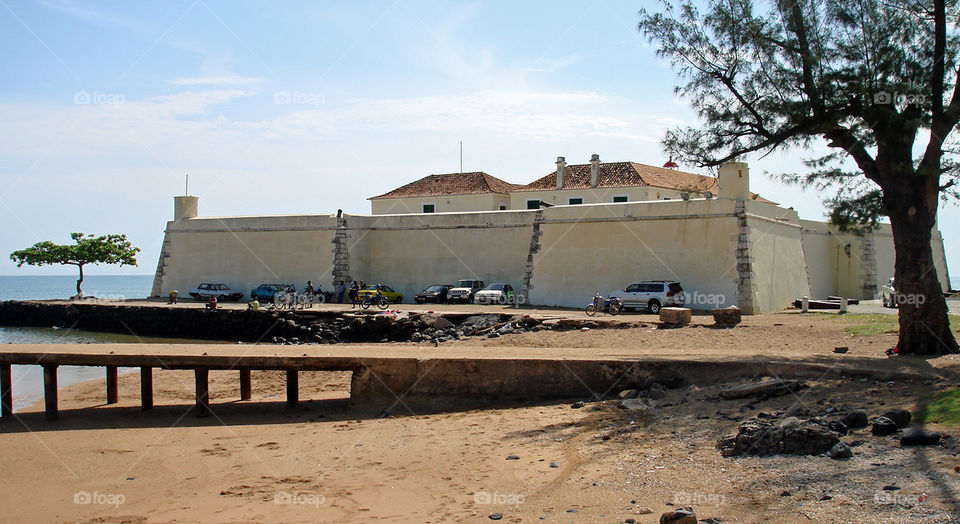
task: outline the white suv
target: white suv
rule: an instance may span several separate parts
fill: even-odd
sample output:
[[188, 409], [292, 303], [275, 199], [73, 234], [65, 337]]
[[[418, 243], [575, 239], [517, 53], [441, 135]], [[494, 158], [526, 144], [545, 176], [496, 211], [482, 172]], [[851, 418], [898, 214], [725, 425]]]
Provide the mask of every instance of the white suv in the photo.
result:
[[620, 298], [624, 309], [631, 310], [639, 308], [648, 310], [654, 314], [658, 314], [662, 306], [670, 307], [681, 306], [685, 303], [685, 295], [681, 284], [676, 281], [652, 280], [630, 284], [623, 290], [610, 293], [610, 298]]
[[484, 288], [486, 284], [481, 280], [463, 279], [457, 281], [455, 285], [447, 293], [449, 303], [463, 302], [461, 303], [468, 303], [473, 302], [474, 294]]

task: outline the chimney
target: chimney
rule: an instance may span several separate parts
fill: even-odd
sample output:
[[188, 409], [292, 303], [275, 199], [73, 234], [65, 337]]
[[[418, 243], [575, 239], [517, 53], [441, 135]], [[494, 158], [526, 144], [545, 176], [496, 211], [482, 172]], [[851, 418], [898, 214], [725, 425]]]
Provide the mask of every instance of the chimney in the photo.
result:
[[193, 218], [198, 216], [198, 196], [174, 196], [175, 201], [174, 220], [177, 220]]
[[563, 189], [564, 185], [565, 168], [566, 166], [565, 158], [562, 156], [558, 156], [556, 162], [557, 166], [556, 177], [556, 186], [557, 190]]
[[728, 162], [723, 164], [719, 167], [718, 178], [718, 197], [732, 199], [741, 200], [749, 198], [749, 168], [747, 163], [743, 162]]
[[590, 161], [591, 165], [591, 187], [596, 188], [599, 184], [599, 173], [600, 159], [598, 154], [593, 154]]

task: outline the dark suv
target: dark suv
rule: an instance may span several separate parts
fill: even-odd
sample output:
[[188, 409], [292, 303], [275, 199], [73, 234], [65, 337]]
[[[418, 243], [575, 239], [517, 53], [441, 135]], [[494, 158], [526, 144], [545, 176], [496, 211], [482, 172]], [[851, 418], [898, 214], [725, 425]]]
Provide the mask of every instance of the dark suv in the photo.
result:
[[457, 281], [453, 288], [448, 291], [448, 299], [450, 303], [460, 302], [464, 303], [468, 303], [472, 302], [475, 293], [485, 287], [483, 280], [464, 279]]

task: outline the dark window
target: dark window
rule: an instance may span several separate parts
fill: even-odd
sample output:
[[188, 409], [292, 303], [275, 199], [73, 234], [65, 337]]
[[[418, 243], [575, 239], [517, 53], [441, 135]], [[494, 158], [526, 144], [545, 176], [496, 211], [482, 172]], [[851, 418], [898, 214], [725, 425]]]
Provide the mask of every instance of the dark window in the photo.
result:
[[638, 284], [631, 284], [633, 285], [628, 286], [625, 291], [628, 292], [636, 292], [640, 291], [642, 285]]
[[435, 205], [433, 204], [423, 204], [423, 213], [434, 213], [435, 211]]
[[642, 285], [642, 291], [647, 292], [655, 292], [655, 293], [663, 291], [663, 284], [657, 283], [651, 283]]
[[568, 200], [568, 204], [573, 205], [578, 205], [583, 203], [583, 199], [578, 197], [579, 198], [571, 198]]
[[682, 293], [683, 289], [679, 283], [672, 283], [670, 284], [669, 285], [669, 291], [674, 294]]
[[628, 202], [628, 197], [626, 196], [614, 196], [613, 198], [613, 202], [616, 203], [624, 202]]
[[539, 209], [540, 205], [540, 201], [538, 200], [528, 200], [527, 203], [527, 209]]
[[499, 205], [499, 210], [505, 210], [507, 209], [506, 205]]

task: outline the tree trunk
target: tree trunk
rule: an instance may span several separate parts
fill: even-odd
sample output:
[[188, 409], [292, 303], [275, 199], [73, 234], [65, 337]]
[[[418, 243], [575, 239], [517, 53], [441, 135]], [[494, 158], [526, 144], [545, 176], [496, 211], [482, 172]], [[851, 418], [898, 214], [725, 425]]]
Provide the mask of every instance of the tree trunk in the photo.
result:
[[76, 284], [76, 289], [77, 293], [75, 298], [82, 298], [82, 293], [81, 286], [84, 279], [83, 270], [83, 264], [78, 264], [79, 272], [79, 277]]
[[938, 355], [960, 352], [956, 339], [950, 329], [947, 306], [936, 270], [931, 242], [932, 232], [936, 217], [938, 198], [938, 179], [910, 173], [898, 175], [892, 188], [884, 188], [884, 203], [890, 216], [895, 246], [895, 281], [896, 299], [899, 309], [899, 337], [898, 346], [900, 354], [925, 355]]

